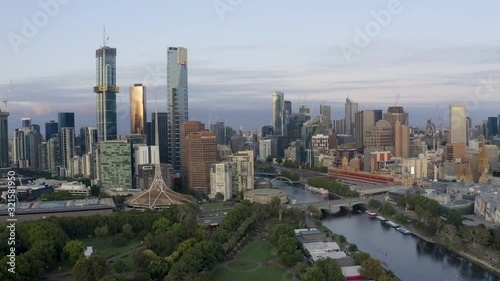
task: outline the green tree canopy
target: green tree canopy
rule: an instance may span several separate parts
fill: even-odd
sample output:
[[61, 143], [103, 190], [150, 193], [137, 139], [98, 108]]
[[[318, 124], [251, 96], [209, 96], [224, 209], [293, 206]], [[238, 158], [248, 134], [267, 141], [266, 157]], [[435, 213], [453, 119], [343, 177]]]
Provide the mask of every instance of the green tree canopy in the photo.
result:
[[79, 259], [84, 257], [84, 254], [85, 246], [83, 242], [79, 240], [72, 240], [67, 242], [63, 250], [64, 256], [74, 265]]

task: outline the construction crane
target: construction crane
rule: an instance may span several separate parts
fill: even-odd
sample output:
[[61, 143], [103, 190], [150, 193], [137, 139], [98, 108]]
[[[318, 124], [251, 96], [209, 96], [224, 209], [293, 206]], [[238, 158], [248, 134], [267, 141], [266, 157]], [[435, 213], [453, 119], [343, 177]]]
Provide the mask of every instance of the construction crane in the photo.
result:
[[12, 89], [12, 81], [10, 81], [9, 87], [6, 94], [3, 99], [3, 102], [5, 111], [9, 110], [8, 109], [8, 98], [11, 93]]

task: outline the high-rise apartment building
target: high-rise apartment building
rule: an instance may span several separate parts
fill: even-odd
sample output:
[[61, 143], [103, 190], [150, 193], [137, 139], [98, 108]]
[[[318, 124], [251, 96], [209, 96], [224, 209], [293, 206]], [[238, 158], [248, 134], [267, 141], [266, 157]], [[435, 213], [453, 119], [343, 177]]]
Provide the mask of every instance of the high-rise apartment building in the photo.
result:
[[218, 145], [227, 145], [226, 131], [226, 127], [224, 122], [217, 122], [210, 124], [210, 132], [214, 134], [216, 136]]
[[250, 150], [245, 151], [241, 151], [230, 156], [228, 160], [232, 163], [233, 173], [232, 182], [232, 187], [234, 192], [244, 191], [254, 189], [254, 152]]
[[72, 176], [70, 172], [71, 170], [71, 162], [74, 155], [75, 150], [74, 131], [74, 127], [64, 127], [60, 129], [59, 138], [60, 153], [61, 161], [61, 168], [64, 172], [59, 176]]
[[96, 50], [96, 85], [93, 90], [96, 94], [96, 107], [97, 133], [99, 142], [104, 141], [117, 140], [117, 123], [116, 100], [116, 95], [119, 91], [119, 87], [116, 86], [116, 48], [112, 48], [104, 44], [104, 46]]
[[272, 93], [273, 109], [272, 115], [274, 131], [274, 134], [279, 135], [285, 135], [284, 133], [285, 118], [284, 114], [285, 110], [284, 99], [284, 93], [280, 91], [276, 91]]
[[81, 142], [80, 146], [83, 154], [93, 153], [93, 147], [97, 142], [97, 128], [95, 127], [85, 126], [80, 129], [80, 138]]
[[0, 168], [10, 167], [9, 166], [9, 147], [8, 142], [9, 144], [8, 131], [8, 121], [9, 113], [5, 111], [0, 110]]
[[134, 86], [130, 88], [130, 114], [131, 126], [130, 128], [131, 134], [147, 134], [145, 130], [146, 124], [146, 87], [141, 84], [134, 84]]
[[232, 198], [233, 191], [232, 184], [233, 184], [232, 180], [233, 168], [230, 162], [223, 162], [222, 163], [218, 163], [210, 165], [210, 191], [211, 189], [210, 197], [215, 198], [218, 192], [223, 195], [223, 201], [228, 200]]
[[119, 140], [113, 141], [100, 142], [99, 147], [100, 178], [102, 188], [131, 188], [132, 186], [130, 144], [126, 141]]
[[410, 133], [409, 126], [405, 125], [400, 125], [402, 124], [398, 121], [397, 120], [395, 125], [394, 132], [394, 136], [395, 134], [394, 143], [395, 147], [394, 149], [395, 153], [395, 157], [408, 158], [410, 157]]
[[284, 110], [285, 116], [288, 114], [292, 114], [292, 102], [290, 101], [285, 100], [284, 103]]
[[172, 165], [173, 169], [179, 169], [181, 164], [180, 141], [180, 128], [181, 124], [189, 119], [188, 100], [188, 87], [187, 52], [187, 48], [177, 47], [169, 47], [167, 51], [167, 87], [168, 91], [167, 96], [169, 125], [168, 130], [169, 139], [168, 144], [168, 162]]
[[344, 123], [345, 121], [344, 129], [345, 133], [349, 135], [353, 135], [354, 133], [355, 113], [358, 112], [358, 103], [353, 102], [348, 98], [346, 99], [345, 108], [345, 114]]
[[21, 129], [27, 129], [31, 127], [31, 118], [29, 117], [24, 117], [22, 118], [21, 119]]

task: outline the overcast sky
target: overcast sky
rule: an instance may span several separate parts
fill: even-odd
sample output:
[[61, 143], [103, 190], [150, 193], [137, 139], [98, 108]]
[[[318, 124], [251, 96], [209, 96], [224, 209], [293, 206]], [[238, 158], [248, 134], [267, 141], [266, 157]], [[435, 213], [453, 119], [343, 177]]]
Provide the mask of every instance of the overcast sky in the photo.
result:
[[396, 103], [396, 95], [400, 93], [399, 104], [409, 111], [411, 125], [423, 126], [429, 116], [438, 117], [447, 125], [449, 103], [465, 103], [474, 125], [500, 112], [500, 39], [498, 35], [500, 2], [450, 1], [357, 1], [225, 0], [141, 1], [54, 0], [26, 1], [9, 0], [1, 2], [0, 49], [0, 98], [7, 92], [9, 81], [14, 81], [9, 101], [9, 132], [20, 126], [21, 117], [28, 116], [43, 127], [44, 123], [57, 118], [57, 112], [72, 111], [76, 114], [76, 126], [95, 125], [95, 51], [102, 43], [104, 24], [110, 37], [108, 45], [117, 48], [117, 83], [121, 90], [118, 100], [118, 125], [120, 134], [129, 133], [128, 88], [135, 83], [144, 83], [148, 89], [148, 111], [153, 112], [155, 91], [158, 95], [159, 110], [166, 111], [166, 47], [181, 46], [188, 48], [189, 94], [190, 119], [207, 122], [224, 121], [235, 128], [253, 129], [271, 123], [271, 91], [282, 90], [296, 111], [300, 101], [309, 105], [316, 116], [320, 103], [332, 105], [333, 119], [343, 118], [345, 96], [360, 103], [359, 109], [384, 109]]

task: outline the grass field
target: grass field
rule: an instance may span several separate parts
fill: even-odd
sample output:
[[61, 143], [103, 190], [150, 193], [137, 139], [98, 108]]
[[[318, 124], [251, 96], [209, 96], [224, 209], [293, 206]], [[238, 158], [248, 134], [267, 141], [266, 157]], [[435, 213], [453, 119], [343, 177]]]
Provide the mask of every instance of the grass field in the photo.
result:
[[264, 263], [272, 258], [272, 252], [271, 254], [272, 245], [268, 242], [260, 242], [251, 245], [242, 252], [238, 258], [228, 263], [228, 267], [217, 270], [211, 278], [212, 281], [257, 281], [255, 280], [264, 281], [292, 281], [291, 274], [285, 269], [276, 265], [268, 266], [264, 265]]
[[94, 237], [89, 238], [85, 238], [80, 240], [87, 246], [85, 247], [92, 246], [94, 251], [98, 250], [102, 257], [107, 259], [111, 257], [116, 255], [121, 254], [135, 248], [140, 245], [140, 240], [138, 239], [128, 241], [124, 246], [118, 247], [112, 245], [113, 237], [100, 237], [98, 238]]

